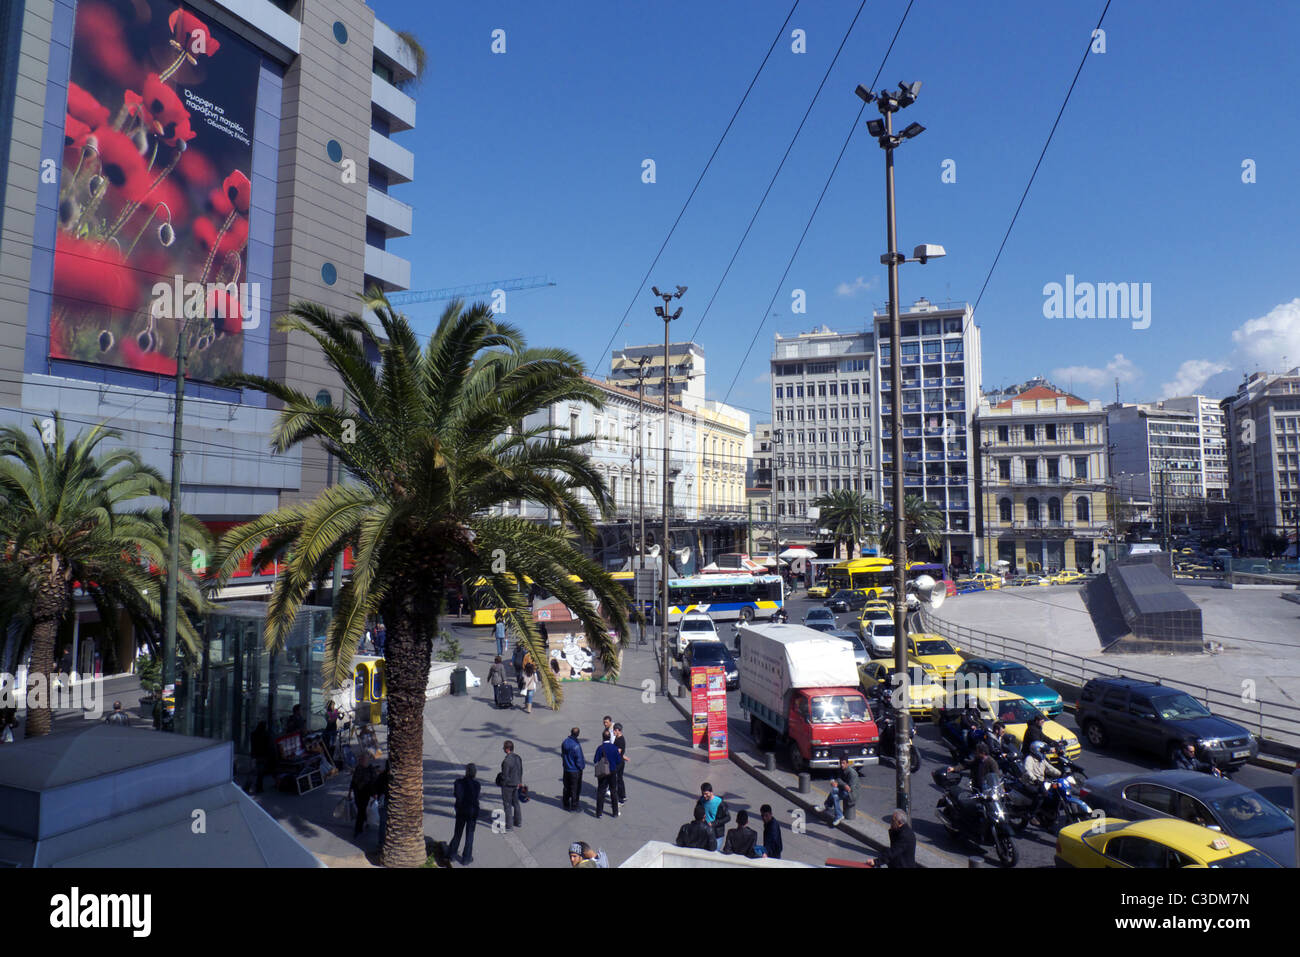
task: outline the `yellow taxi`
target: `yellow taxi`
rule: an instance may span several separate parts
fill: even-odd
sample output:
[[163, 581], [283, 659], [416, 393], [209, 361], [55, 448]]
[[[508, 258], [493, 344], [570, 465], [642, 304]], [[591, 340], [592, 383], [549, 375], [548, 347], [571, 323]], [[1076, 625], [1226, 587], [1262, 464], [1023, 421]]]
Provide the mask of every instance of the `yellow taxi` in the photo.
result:
[[[944, 699], [944, 689], [939, 685], [923, 670], [914, 668], [907, 681], [908, 713], [915, 717], [932, 717]], [[897, 683], [893, 681], [894, 668], [890, 662], [879, 660], [872, 660], [857, 666], [862, 690], [866, 692], [881, 684], [891, 693], [901, 686], [901, 681]]]
[[1050, 580], [1052, 584], [1075, 584], [1084, 580], [1084, 576], [1076, 571], [1064, 570], [1051, 576]]
[[816, 598], [825, 599], [829, 593], [829, 585], [815, 585], [808, 588], [806, 594], [807, 598]]
[[1001, 576], [991, 573], [978, 573], [972, 576], [973, 580], [983, 585], [986, 590], [996, 590], [1001, 589], [1003, 582]]
[[[960, 679], [952, 688], [947, 690], [942, 706], [952, 708], [975, 707], [983, 720], [1000, 721], [1004, 724], [1007, 738], [1019, 751], [1030, 721], [1043, 713], [1021, 696], [1000, 688], [964, 687]], [[1048, 719], [1043, 724], [1043, 735], [1051, 742], [1064, 741], [1067, 756], [1073, 760], [1083, 751], [1078, 738], [1059, 722]]]
[[1279, 867], [1277, 863], [1250, 845], [1221, 832], [1178, 819], [1160, 818], [1129, 822], [1118, 818], [1100, 818], [1062, 827], [1058, 833], [1054, 860], [1057, 867], [1094, 868], [1204, 868]]
[[941, 679], [951, 677], [965, 660], [958, 652], [961, 650], [940, 635], [927, 633], [913, 633], [908, 635], [907, 650], [908, 660], [919, 666], [932, 677]]

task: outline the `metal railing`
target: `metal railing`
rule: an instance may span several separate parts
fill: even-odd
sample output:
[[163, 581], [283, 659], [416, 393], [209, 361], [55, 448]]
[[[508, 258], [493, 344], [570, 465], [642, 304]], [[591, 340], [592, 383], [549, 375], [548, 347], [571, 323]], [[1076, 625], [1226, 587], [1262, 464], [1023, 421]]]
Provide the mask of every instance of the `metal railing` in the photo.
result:
[[1294, 746], [1300, 744], [1300, 707], [1254, 697], [1253, 691], [1228, 691], [1178, 678], [1141, 671], [1110, 660], [1081, 656], [1021, 639], [984, 632], [946, 621], [922, 610], [921, 617], [924, 630], [948, 638], [960, 648], [1023, 663], [1036, 673], [1081, 687], [1091, 678], [1125, 676], [1145, 679], [1189, 692], [1214, 713], [1243, 725], [1261, 738]]

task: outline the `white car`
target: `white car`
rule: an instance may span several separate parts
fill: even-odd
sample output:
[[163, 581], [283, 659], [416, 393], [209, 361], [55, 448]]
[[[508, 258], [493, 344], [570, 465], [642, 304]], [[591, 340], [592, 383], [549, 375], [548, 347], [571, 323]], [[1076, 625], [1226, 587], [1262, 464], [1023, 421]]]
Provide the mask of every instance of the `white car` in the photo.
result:
[[694, 611], [685, 613], [679, 622], [676, 634], [676, 646], [675, 651], [676, 657], [680, 660], [684, 655], [688, 645], [694, 641], [701, 640], [721, 641], [721, 638], [712, 619], [704, 612]]
[[893, 620], [875, 619], [863, 620], [862, 636], [872, 657], [879, 658], [891, 656], [894, 652], [895, 629]]

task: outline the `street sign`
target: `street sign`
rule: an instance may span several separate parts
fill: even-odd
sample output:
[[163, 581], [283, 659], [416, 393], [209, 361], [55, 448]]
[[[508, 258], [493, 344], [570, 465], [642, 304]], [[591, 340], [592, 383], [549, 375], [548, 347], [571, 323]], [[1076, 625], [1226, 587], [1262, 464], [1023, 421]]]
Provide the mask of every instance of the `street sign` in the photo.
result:
[[634, 582], [636, 601], [654, 601], [658, 594], [659, 570], [654, 568], [647, 568], [634, 570]]

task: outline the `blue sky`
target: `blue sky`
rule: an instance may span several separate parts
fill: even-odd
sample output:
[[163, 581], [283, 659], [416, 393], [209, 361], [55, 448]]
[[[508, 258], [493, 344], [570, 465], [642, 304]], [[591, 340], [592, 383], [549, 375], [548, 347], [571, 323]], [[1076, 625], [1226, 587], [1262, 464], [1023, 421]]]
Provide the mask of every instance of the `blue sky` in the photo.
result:
[[[1294, 93], [1300, 86], [1300, 59], [1293, 56], [1300, 7], [1249, 0], [1231, 9], [1200, 0], [1140, 4], [1115, 0], [1104, 22], [1106, 51], [1090, 56], [975, 318], [983, 333], [985, 388], [1043, 374], [1084, 396], [1113, 400], [1116, 375], [1126, 402], [1193, 390], [1226, 395], [1246, 371], [1300, 365], [1300, 203], [1295, 158], [1300, 152]], [[416, 153], [416, 179], [393, 194], [415, 206], [414, 236], [390, 247], [411, 260], [416, 286], [428, 288], [546, 273], [557, 286], [509, 295], [507, 314], [533, 342], [577, 351], [593, 372], [608, 373], [610, 337], [794, 0], [425, 4], [371, 0], [381, 20], [421, 36], [431, 60], [418, 97], [417, 128], [396, 138]], [[922, 80], [921, 98], [897, 118], [928, 128], [896, 152], [900, 248], [940, 242], [948, 258], [901, 269], [901, 300], [976, 299], [1105, 0], [1001, 0], [985, 4], [916, 0], [878, 84]], [[885, 298], [883, 154], [860, 124], [770, 315], [769, 301], [860, 105], [852, 89], [872, 82], [907, 0], [869, 0], [758, 219], [695, 339], [706, 349], [709, 397], [729, 400], [769, 419], [768, 363], [775, 331], [787, 336], [823, 323], [839, 331], [856, 330]], [[694, 332], [754, 209], [857, 9], [860, 0], [802, 0], [614, 346], [662, 340], [649, 284], [689, 286], [674, 340]], [[1044, 286], [1069, 275], [1079, 282], [1150, 283], [1151, 326], [1136, 330], [1128, 320], [1044, 318]], [[427, 331], [439, 307], [425, 304], [407, 310]], [[807, 291], [807, 314], [790, 313], [793, 289]], [[806, 31], [807, 53], [792, 53], [790, 31]], [[496, 28], [506, 30], [506, 53], [490, 52]], [[642, 161], [655, 160], [656, 183], [642, 183]], [[944, 160], [955, 161], [956, 183], [941, 182]], [[1254, 160], [1256, 183], [1241, 181], [1247, 159]]]

